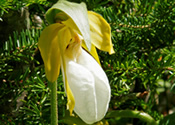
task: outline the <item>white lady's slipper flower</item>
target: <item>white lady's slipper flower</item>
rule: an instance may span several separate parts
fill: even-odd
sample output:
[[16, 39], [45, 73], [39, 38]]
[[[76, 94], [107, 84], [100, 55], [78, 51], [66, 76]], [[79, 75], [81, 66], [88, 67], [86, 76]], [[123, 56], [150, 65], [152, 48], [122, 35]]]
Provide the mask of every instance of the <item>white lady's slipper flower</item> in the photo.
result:
[[[105, 21], [103, 17], [96, 13], [95, 12], [87, 11], [85, 3], [78, 4], [69, 2], [64, 0], [59, 0], [53, 7], [48, 10], [46, 14], [46, 18], [50, 24], [49, 26], [44, 29], [40, 37], [38, 45], [42, 57], [44, 62], [46, 76], [49, 81], [52, 82], [56, 81], [59, 75], [61, 67], [63, 74], [63, 78], [65, 85], [65, 90], [67, 94], [67, 106], [71, 115], [74, 110], [86, 123], [92, 123], [98, 121], [103, 118], [107, 110], [110, 97], [110, 89], [106, 75], [100, 66], [100, 63], [96, 49], [97, 48], [101, 50], [109, 52], [109, 54], [114, 54], [113, 46], [111, 40], [111, 36], [110, 25]], [[82, 44], [78, 35], [79, 33], [82, 38]], [[88, 54], [82, 47], [86, 49], [91, 55]], [[77, 50], [71, 49], [69, 48], [77, 48]], [[72, 44], [73, 40], [76, 44]], [[81, 84], [77, 84], [78, 80]], [[93, 100], [92, 102], [89, 100]], [[83, 102], [87, 102], [87, 104]], [[72, 53], [69, 52], [72, 51]]]
[[107, 76], [95, 59], [84, 50], [83, 50], [81, 46], [81, 42], [80, 38], [76, 34], [74, 41], [68, 45], [65, 51], [65, 55], [66, 69], [67, 80], [74, 96], [75, 100], [75, 105], [74, 110], [85, 123], [91, 124], [95, 122], [100, 121], [105, 115], [107, 111], [110, 99], [111, 92]]

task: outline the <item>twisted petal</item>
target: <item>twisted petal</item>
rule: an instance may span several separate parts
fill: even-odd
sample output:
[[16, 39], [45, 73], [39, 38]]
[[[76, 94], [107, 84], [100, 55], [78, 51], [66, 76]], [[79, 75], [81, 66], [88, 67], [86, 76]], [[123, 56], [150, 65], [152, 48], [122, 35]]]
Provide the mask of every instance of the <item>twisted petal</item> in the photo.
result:
[[48, 26], [48, 27], [44, 29], [40, 37], [38, 44], [39, 49], [44, 62], [46, 76], [49, 81], [52, 82], [56, 81], [58, 77], [60, 70], [60, 50], [58, 40], [58, 30], [63, 27], [63, 25], [56, 23], [58, 24], [53, 24]]
[[111, 40], [111, 31], [110, 26], [103, 17], [96, 13], [91, 11], [88, 11], [88, 16], [90, 27], [90, 31], [92, 44], [94, 44], [98, 49], [109, 52], [109, 54], [111, 54], [115, 53], [113, 47]]

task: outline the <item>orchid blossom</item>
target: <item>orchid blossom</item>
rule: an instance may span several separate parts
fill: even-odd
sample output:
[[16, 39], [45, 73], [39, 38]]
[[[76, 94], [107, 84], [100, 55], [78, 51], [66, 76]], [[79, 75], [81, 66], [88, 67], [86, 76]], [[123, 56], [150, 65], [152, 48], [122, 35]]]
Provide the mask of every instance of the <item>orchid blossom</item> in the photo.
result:
[[48, 10], [46, 14], [46, 18], [50, 24], [49, 26], [44, 29], [40, 37], [38, 45], [44, 62], [46, 76], [48, 80], [52, 82], [56, 81], [59, 75], [61, 67], [65, 89], [67, 96], [67, 106], [71, 115], [74, 110], [77, 115], [85, 122], [89, 124], [99, 121], [103, 118], [107, 111], [110, 99], [110, 88], [107, 76], [101, 67], [96, 48], [101, 50], [106, 51], [110, 54], [114, 53], [113, 46], [112, 47], [110, 28], [109, 24], [103, 19], [104, 18], [95, 12], [87, 11], [86, 7], [84, 3], [78, 4], [60, 0], [52, 8]]

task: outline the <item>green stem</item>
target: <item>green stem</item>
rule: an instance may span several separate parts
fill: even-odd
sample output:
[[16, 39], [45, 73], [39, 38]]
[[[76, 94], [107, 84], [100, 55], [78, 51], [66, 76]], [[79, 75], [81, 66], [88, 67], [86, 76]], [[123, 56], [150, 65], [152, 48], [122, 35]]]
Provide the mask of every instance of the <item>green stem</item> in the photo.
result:
[[57, 100], [57, 81], [56, 81], [52, 83], [50, 83], [51, 91], [51, 125], [58, 125], [58, 115]]
[[150, 125], [157, 125], [156, 121], [148, 114], [144, 112], [131, 110], [116, 110], [118, 111], [113, 111], [109, 112], [106, 116], [106, 118], [120, 117], [135, 118], [139, 118], [139, 119], [144, 121], [148, 123]]

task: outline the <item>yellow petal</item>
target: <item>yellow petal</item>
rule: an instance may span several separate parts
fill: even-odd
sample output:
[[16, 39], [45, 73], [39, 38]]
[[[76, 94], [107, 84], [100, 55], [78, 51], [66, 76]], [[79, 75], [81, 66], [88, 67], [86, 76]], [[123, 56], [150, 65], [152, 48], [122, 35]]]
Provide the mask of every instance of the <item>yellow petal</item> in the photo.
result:
[[113, 47], [111, 39], [111, 30], [110, 26], [103, 17], [96, 13], [91, 11], [88, 11], [88, 16], [90, 27], [91, 36], [91, 40], [92, 44], [94, 44], [98, 49], [109, 52], [109, 54], [111, 54], [115, 53]]
[[92, 55], [97, 62], [101, 65], [97, 52], [95, 47], [92, 43], [91, 47], [91, 51], [89, 52], [85, 44], [84, 43], [83, 41], [82, 46], [82, 47]]
[[52, 82], [56, 81], [58, 77], [60, 70], [60, 51], [58, 41], [58, 30], [62, 28], [63, 26], [62, 24], [56, 23], [58, 24], [54, 24], [50, 25], [44, 29], [39, 39], [38, 46], [41, 53], [42, 58], [43, 58], [45, 69], [46, 76], [49, 81]]
[[75, 34], [74, 33], [70, 28], [66, 27], [62, 28], [60, 31], [59, 29], [58, 35], [58, 39], [60, 48], [61, 60], [62, 69], [63, 77], [65, 83], [65, 87], [67, 95], [67, 108], [69, 109], [70, 113], [71, 116], [75, 105], [75, 102], [74, 97], [71, 90], [69, 86], [69, 84], [67, 80], [66, 69], [66, 64], [64, 55], [66, 48], [69, 43], [73, 38]]

